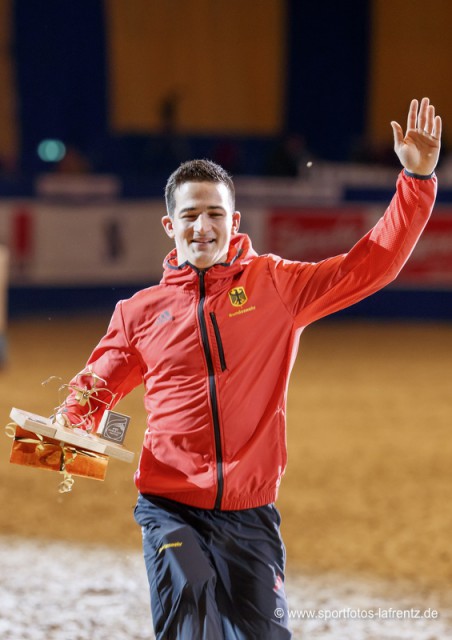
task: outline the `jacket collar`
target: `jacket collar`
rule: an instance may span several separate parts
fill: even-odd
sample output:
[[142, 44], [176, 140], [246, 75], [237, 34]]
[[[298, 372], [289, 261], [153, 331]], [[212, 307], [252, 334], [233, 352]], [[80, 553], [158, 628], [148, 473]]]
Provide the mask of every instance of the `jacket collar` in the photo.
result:
[[[249, 236], [245, 234], [237, 234], [232, 236], [226, 262], [213, 265], [204, 271], [206, 279], [211, 281], [216, 280], [228, 279], [232, 276], [241, 271], [248, 262], [257, 256], [252, 246]], [[166, 257], [163, 265], [164, 271], [161, 283], [170, 284], [182, 284], [197, 281], [201, 271], [187, 261], [179, 265], [177, 263], [177, 253], [175, 248]]]

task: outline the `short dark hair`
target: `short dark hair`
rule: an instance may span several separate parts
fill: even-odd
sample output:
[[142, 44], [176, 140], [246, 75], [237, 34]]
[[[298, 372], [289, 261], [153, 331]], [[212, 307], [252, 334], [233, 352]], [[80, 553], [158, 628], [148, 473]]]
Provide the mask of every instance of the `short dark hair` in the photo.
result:
[[165, 197], [168, 214], [172, 217], [174, 215], [175, 203], [175, 191], [178, 187], [187, 182], [203, 182], [222, 183], [228, 188], [231, 200], [232, 208], [235, 209], [235, 190], [232, 178], [221, 166], [208, 159], [195, 159], [183, 163], [172, 173], [167, 182], [165, 189]]

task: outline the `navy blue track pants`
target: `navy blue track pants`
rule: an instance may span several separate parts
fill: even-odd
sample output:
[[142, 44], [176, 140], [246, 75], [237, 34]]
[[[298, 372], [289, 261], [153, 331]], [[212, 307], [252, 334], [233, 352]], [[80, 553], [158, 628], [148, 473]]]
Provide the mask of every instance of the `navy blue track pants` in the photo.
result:
[[144, 557], [150, 586], [153, 623], [157, 640], [286, 640], [292, 637], [288, 627], [287, 604], [284, 589], [284, 573], [285, 551], [279, 532], [280, 516], [274, 504], [238, 511], [206, 510], [192, 507], [156, 496], [140, 495], [135, 510], [135, 519], [142, 528]]

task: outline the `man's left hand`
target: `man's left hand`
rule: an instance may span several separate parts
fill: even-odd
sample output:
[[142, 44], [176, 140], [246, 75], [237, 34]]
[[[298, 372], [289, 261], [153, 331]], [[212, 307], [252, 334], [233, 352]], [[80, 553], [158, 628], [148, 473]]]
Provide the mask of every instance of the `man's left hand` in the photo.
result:
[[442, 127], [441, 118], [435, 114], [435, 108], [430, 103], [428, 98], [423, 98], [418, 109], [418, 100], [412, 100], [409, 109], [406, 133], [404, 137], [402, 127], [396, 122], [391, 122], [394, 135], [394, 149], [402, 164], [406, 170], [417, 175], [426, 176], [430, 175], [434, 170], [438, 161], [441, 143], [441, 131]]

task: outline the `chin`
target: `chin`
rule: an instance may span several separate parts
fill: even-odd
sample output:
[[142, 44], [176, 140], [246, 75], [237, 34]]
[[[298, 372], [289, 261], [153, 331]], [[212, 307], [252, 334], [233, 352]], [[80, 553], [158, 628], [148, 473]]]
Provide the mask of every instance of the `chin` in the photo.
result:
[[201, 261], [203, 262], [197, 261], [193, 261], [192, 263], [196, 268], [201, 269], [205, 269], [209, 268], [215, 264], [214, 262], [210, 261]]
[[200, 255], [198, 254], [197, 256], [193, 256], [189, 261], [196, 267], [202, 269], [207, 268], [211, 266], [216, 262], [215, 258], [204, 254]]

